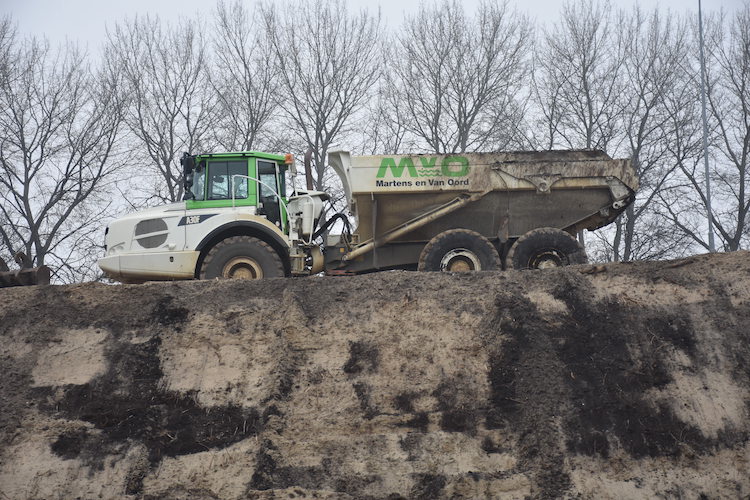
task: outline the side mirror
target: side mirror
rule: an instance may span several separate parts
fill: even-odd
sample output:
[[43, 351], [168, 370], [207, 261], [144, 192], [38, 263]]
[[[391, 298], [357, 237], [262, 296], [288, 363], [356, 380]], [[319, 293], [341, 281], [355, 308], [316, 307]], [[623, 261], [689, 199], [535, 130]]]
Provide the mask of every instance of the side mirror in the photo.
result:
[[184, 191], [185, 193], [183, 199], [185, 200], [194, 199], [195, 197], [191, 190], [194, 180], [195, 158], [185, 151], [180, 159], [180, 163], [183, 169], [183, 179]]
[[180, 160], [180, 163], [183, 168], [183, 172], [187, 173], [189, 171], [193, 171], [195, 164], [195, 157], [191, 156], [188, 152], [184, 152]]
[[186, 152], [184, 152], [180, 160], [180, 163], [183, 169], [183, 175], [186, 189], [192, 186], [193, 174], [194, 169], [195, 165], [195, 158], [191, 156]]

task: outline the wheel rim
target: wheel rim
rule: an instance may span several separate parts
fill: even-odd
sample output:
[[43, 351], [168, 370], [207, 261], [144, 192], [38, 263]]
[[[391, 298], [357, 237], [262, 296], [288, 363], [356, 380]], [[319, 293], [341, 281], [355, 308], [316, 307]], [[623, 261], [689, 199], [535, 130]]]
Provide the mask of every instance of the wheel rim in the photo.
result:
[[232, 279], [248, 279], [250, 280], [263, 278], [263, 271], [259, 264], [253, 259], [246, 257], [236, 257], [227, 262], [222, 271], [222, 277]]
[[529, 263], [529, 268], [534, 269], [547, 269], [561, 267], [567, 265], [568, 261], [567, 257], [562, 253], [553, 249], [542, 251], [533, 256]]
[[464, 248], [460, 248], [452, 250], [445, 254], [441, 260], [440, 265], [441, 271], [454, 272], [468, 272], [481, 270], [481, 264], [476, 254]]

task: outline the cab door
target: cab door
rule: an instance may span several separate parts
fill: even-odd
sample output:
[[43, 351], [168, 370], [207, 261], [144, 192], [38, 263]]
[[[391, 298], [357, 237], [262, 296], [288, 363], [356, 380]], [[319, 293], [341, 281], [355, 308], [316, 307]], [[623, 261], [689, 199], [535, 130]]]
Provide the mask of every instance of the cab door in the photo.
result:
[[277, 193], [280, 193], [278, 179], [278, 167], [276, 163], [268, 160], [257, 159], [256, 165], [257, 165], [258, 178], [261, 182], [258, 183], [259, 200], [258, 201], [258, 214], [265, 215], [267, 219], [278, 227], [283, 230], [281, 214], [281, 205]]

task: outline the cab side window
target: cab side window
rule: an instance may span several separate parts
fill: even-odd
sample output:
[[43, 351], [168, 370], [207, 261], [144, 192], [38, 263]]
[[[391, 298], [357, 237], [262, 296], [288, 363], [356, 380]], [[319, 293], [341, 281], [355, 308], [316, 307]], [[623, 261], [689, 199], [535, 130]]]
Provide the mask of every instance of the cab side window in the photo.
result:
[[276, 175], [276, 164], [274, 163], [262, 160], [257, 160], [259, 179], [263, 184], [259, 184], [261, 201], [270, 201], [279, 202], [274, 192], [278, 192], [278, 185]]
[[[232, 186], [232, 176], [237, 175], [247, 176], [247, 161], [211, 161], [208, 166], [207, 179], [208, 183], [207, 200], [223, 200], [232, 198], [231, 192]], [[248, 179], [245, 177], [234, 177], [234, 199], [244, 199], [248, 198]]]

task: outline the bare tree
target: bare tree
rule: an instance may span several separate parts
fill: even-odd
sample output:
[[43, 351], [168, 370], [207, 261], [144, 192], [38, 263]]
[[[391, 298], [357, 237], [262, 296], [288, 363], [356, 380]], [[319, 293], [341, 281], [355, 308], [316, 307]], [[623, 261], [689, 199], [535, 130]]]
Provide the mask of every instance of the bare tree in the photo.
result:
[[15, 40], [17, 36], [17, 30], [10, 16], [3, 16], [0, 20], [0, 78], [7, 80], [10, 76], [11, 67], [14, 63], [14, 59], [15, 55], [13, 50]]
[[720, 78], [708, 94], [709, 107], [717, 128], [718, 143], [717, 148], [718, 163], [725, 167], [717, 171], [716, 187], [717, 209], [712, 215], [715, 227], [726, 251], [734, 251], [740, 249], [747, 235], [746, 230], [750, 208], [750, 16], [750, 4], [745, 3], [744, 8], [738, 11], [729, 22], [728, 30], [720, 29], [714, 54]]
[[[16, 36], [16, 27], [9, 16], [4, 16], [0, 21], [0, 85], [4, 88], [10, 83], [13, 68], [17, 66], [15, 59], [16, 55], [14, 48]], [[18, 245], [18, 241], [12, 231], [6, 231], [5, 237], [0, 239], [0, 256], [12, 254]], [[0, 212], [0, 228], [5, 227], [9, 227], [10, 223], [5, 216], [3, 212]], [[7, 191], [4, 185], [0, 183], [0, 199], [4, 199], [7, 195]]]
[[206, 45], [201, 30], [195, 21], [182, 19], [177, 25], [163, 25], [158, 18], [137, 17], [117, 24], [108, 34], [108, 41], [105, 51], [105, 59], [118, 66], [125, 78], [123, 91], [129, 95], [130, 101], [126, 122], [136, 140], [133, 161], [146, 167], [155, 177], [154, 198], [164, 202], [181, 200], [183, 192], [179, 159], [183, 151], [211, 150], [209, 139], [215, 100], [213, 92], [209, 92]]
[[351, 15], [342, 0], [312, 0], [289, 3], [280, 8], [268, 3], [262, 9], [266, 28], [277, 59], [275, 78], [280, 79], [282, 94], [281, 107], [294, 126], [294, 130], [307, 146], [314, 151], [315, 172], [314, 185], [321, 190], [327, 186], [325, 160], [329, 148], [347, 134], [353, 118], [363, 106], [379, 75], [381, 56], [379, 42], [380, 19], [364, 11]]
[[415, 136], [424, 142], [425, 149], [438, 153], [473, 151], [491, 148], [503, 149], [518, 142], [519, 120], [517, 98], [521, 91], [528, 68], [526, 53], [529, 46], [530, 26], [525, 17], [509, 9], [507, 2], [482, 1], [474, 18], [467, 18], [461, 4], [455, 0], [445, 0], [438, 4], [422, 4], [418, 12], [404, 21], [405, 28], [399, 31], [390, 50], [389, 66], [396, 77], [390, 89], [398, 101], [398, 111], [409, 118], [406, 125]]
[[559, 146], [564, 108], [562, 96], [562, 88], [557, 78], [558, 74], [554, 71], [550, 61], [545, 60], [545, 47], [541, 42], [535, 43], [531, 82], [530, 80], [532, 100], [535, 105], [536, 116], [532, 120], [534, 128], [530, 137], [534, 145], [534, 149], [551, 150]]
[[93, 75], [81, 53], [74, 46], [66, 45], [53, 52], [47, 42], [34, 39], [17, 42], [11, 33], [9, 43], [3, 35], [3, 53], [9, 54], [13, 64], [5, 65], [0, 80], [0, 216], [5, 221], [0, 227], [0, 237], [6, 249], [21, 250], [27, 255], [26, 266], [49, 265], [58, 281], [75, 281], [89, 273], [94, 264], [92, 248], [100, 244], [102, 221], [109, 205], [112, 183], [119, 164], [113, 153], [121, 121], [122, 100], [116, 90], [116, 82], [102, 74]]
[[359, 148], [362, 155], [397, 154], [404, 151], [412, 151], [418, 148], [413, 138], [409, 133], [410, 128], [408, 122], [412, 117], [400, 111], [397, 93], [393, 91], [396, 87], [390, 72], [385, 72], [381, 77], [375, 96], [366, 106], [358, 125], [362, 135], [362, 142]]
[[[728, 22], [723, 16], [706, 18], [706, 62], [707, 96], [711, 136], [711, 179], [713, 199], [711, 217], [724, 251], [739, 250], [747, 240], [748, 216], [750, 209], [750, 104], [750, 5], [746, 4]], [[683, 129], [676, 138], [681, 139], [679, 151], [698, 150], [692, 155], [677, 160], [684, 183], [677, 185], [663, 197], [663, 211], [675, 227], [702, 248], [708, 250], [706, 226], [707, 200], [702, 155], [698, 145], [699, 133], [689, 138]], [[699, 93], [699, 77], [693, 76], [690, 83], [695, 101]], [[698, 75], [697, 49], [689, 75]], [[698, 123], [698, 111], [694, 109], [694, 121]], [[694, 35], [697, 41], [697, 22]]]
[[[612, 242], [612, 260], [651, 259], [679, 255], [684, 247], [683, 235], [671, 230], [664, 231], [661, 223], [655, 219], [653, 203], [667, 185], [678, 164], [670, 161], [668, 134], [672, 133], [671, 113], [686, 104], [683, 100], [692, 96], [674, 91], [685, 77], [682, 64], [688, 54], [688, 34], [686, 21], [670, 18], [663, 19], [658, 10], [653, 10], [648, 16], [638, 6], [629, 13], [621, 27], [625, 41], [625, 53], [622, 75], [626, 82], [622, 95], [622, 121], [625, 137], [625, 148], [640, 179], [640, 189], [635, 203], [628, 206], [625, 212], [614, 224], [615, 232]], [[681, 95], [682, 100], [674, 102]]]
[[566, 147], [606, 150], [618, 133], [621, 114], [619, 100], [623, 87], [624, 41], [621, 30], [616, 27], [624, 22], [620, 13], [612, 14], [610, 5], [607, 1], [589, 0], [572, 0], [563, 5], [560, 22], [544, 34], [541, 44], [536, 50], [534, 81], [535, 94], [545, 120], [544, 136], [536, 141], [548, 147], [562, 146]]
[[239, 0], [235, 0], [229, 7], [223, 1], [217, 4], [214, 43], [215, 62], [210, 77], [214, 91], [218, 99], [217, 111], [213, 129], [221, 148], [228, 151], [251, 150], [258, 148], [279, 149], [274, 140], [275, 135], [270, 133], [269, 126], [278, 108], [278, 91], [280, 80], [273, 70], [276, 64], [274, 51], [269, 41], [257, 10], [249, 12]]

